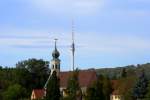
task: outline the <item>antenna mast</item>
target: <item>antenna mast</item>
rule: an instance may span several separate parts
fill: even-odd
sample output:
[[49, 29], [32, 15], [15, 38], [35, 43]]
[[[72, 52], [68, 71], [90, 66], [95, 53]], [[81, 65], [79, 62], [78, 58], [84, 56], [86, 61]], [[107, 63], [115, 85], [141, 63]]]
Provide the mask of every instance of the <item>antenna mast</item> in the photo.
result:
[[71, 47], [72, 55], [72, 70], [74, 71], [75, 66], [75, 62], [74, 59], [75, 61], [74, 57], [75, 53], [75, 49], [74, 36], [74, 21], [72, 19], [72, 43]]

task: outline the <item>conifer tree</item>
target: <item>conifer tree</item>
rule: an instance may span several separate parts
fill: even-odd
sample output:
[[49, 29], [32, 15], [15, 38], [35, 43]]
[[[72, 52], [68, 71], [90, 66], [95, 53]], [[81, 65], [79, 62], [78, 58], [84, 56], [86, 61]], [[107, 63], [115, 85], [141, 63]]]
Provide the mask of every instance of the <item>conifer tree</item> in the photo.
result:
[[87, 94], [85, 98], [85, 100], [105, 100], [103, 90], [103, 85], [100, 81], [96, 81], [92, 86], [87, 89]]
[[127, 75], [126, 68], [123, 68], [121, 74], [122, 79], [123, 78], [127, 77]]
[[112, 89], [110, 79], [108, 77], [104, 77], [104, 79], [99, 81], [102, 81], [103, 85], [103, 88], [104, 100], [110, 100], [110, 94], [112, 93]]
[[144, 71], [142, 71], [141, 75], [140, 75], [138, 80], [133, 90], [133, 95], [134, 99], [139, 100], [140, 100], [144, 98], [146, 93], [147, 93], [148, 81], [145, 75]]
[[150, 100], [150, 80], [149, 82], [146, 95], [144, 99], [145, 100]]
[[[79, 91], [81, 91], [79, 86], [78, 75], [79, 71], [77, 70], [73, 72], [72, 73], [68, 81], [68, 84], [67, 89], [69, 93], [68, 99], [69, 98], [71, 100], [76, 100], [77, 96], [77, 92]], [[82, 92], [80, 92], [80, 93], [81, 93]]]
[[59, 81], [59, 80], [57, 76], [55, 71], [54, 71], [48, 83], [46, 91], [46, 100], [60, 100], [60, 91], [59, 86], [60, 88]]

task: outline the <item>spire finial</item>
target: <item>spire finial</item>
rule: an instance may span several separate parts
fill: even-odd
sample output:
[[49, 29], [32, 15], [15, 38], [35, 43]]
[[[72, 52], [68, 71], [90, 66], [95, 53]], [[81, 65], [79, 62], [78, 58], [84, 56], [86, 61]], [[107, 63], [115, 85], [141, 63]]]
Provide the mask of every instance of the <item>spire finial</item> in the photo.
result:
[[56, 38], [54, 39], [55, 43], [55, 49], [57, 49], [57, 40], [59, 39]]

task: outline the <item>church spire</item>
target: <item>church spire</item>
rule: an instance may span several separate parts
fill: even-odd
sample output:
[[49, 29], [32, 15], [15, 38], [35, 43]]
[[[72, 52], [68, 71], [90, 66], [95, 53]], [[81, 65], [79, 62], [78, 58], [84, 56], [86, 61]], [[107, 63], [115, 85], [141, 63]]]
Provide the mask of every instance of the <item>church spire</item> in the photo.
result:
[[57, 40], [59, 40], [55, 38], [54, 41], [55, 39], [55, 51], [57, 48]]
[[57, 76], [58, 77], [59, 77], [60, 67], [61, 60], [59, 58], [60, 54], [58, 50], [57, 49], [57, 40], [59, 39], [54, 39], [55, 41], [54, 51], [52, 53], [53, 60], [52, 58], [51, 63], [51, 72], [49, 76], [47, 81], [46, 82], [44, 86], [44, 89], [47, 89], [47, 85], [50, 79], [50, 78], [54, 71], [56, 72]]
[[56, 71], [58, 77], [59, 77], [60, 67], [60, 59], [59, 58], [60, 54], [58, 50], [57, 49], [57, 40], [59, 39], [54, 39], [55, 41], [55, 48], [52, 54], [53, 59], [51, 61], [51, 76], [54, 70], [55, 71]]
[[55, 41], [55, 48], [52, 54], [53, 58], [53, 59], [57, 59], [60, 55], [59, 51], [57, 49], [57, 40], [59, 39], [54, 39]]

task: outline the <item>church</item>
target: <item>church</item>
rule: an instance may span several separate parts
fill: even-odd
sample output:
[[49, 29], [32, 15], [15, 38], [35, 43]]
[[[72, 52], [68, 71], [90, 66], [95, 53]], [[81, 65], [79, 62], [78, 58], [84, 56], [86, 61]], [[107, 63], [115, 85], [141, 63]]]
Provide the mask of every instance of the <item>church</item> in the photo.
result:
[[[46, 88], [48, 83], [51, 76], [54, 71], [57, 73], [57, 76], [60, 80], [60, 89], [62, 96], [66, 96], [65, 89], [66, 91], [68, 80], [69, 78], [71, 73], [73, 72], [71, 71], [61, 72], [60, 70], [61, 64], [61, 60], [59, 58], [60, 54], [57, 48], [57, 39], [55, 39], [55, 44], [54, 51], [52, 53], [52, 57], [53, 57], [50, 63], [51, 69], [51, 71], [47, 81], [43, 89], [33, 89], [31, 96], [31, 100], [39, 99], [43, 99], [46, 95]], [[80, 70], [79, 73], [78, 77], [79, 81], [79, 85], [81, 88], [83, 94], [85, 94], [87, 89], [93, 82], [97, 80], [97, 75], [95, 70], [93, 69], [91, 70]], [[72, 61], [73, 59], [72, 63], [72, 67], [74, 71], [74, 55], [75, 47], [74, 42], [73, 40], [72, 47], [72, 58], [73, 56]]]

